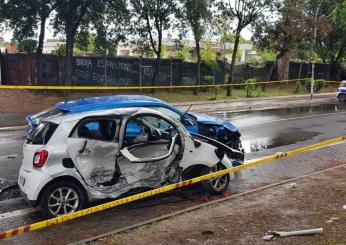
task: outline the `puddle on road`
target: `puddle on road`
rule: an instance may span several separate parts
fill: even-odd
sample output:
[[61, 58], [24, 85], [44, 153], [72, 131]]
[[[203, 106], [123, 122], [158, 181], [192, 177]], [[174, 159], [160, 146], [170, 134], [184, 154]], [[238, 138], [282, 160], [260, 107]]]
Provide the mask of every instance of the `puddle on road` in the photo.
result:
[[261, 151], [266, 149], [270, 149], [282, 146], [285, 146], [297, 143], [303, 141], [308, 140], [320, 134], [320, 133], [316, 132], [302, 131], [298, 129], [293, 129], [295, 130], [284, 132], [279, 133], [276, 135], [272, 135], [269, 137], [265, 137], [257, 138], [249, 140], [242, 141], [242, 144], [246, 153], [256, 152]]
[[311, 116], [323, 114], [335, 113], [340, 112], [346, 112], [346, 103], [335, 103], [331, 104], [325, 104], [314, 106], [308, 106], [289, 108], [284, 108], [264, 110], [259, 111], [239, 112], [235, 113], [231, 112], [213, 113], [215, 115], [229, 120], [236, 125], [240, 125], [255, 124], [259, 122], [273, 121], [276, 120], [292, 118], [298, 117]]

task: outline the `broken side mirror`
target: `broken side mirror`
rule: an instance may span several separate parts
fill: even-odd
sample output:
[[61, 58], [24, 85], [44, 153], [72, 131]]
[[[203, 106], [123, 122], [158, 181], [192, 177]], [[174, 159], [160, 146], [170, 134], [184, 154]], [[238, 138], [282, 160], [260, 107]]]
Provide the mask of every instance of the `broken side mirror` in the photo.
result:
[[185, 126], [195, 126], [195, 122], [193, 120], [189, 119], [183, 118], [183, 122]]

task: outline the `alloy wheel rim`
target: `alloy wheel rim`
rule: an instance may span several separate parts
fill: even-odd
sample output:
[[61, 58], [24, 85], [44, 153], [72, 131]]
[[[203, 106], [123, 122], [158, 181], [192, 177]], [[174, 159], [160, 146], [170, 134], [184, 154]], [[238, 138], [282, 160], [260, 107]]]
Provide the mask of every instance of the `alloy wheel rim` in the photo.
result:
[[[227, 174], [222, 176], [216, 177], [210, 180], [213, 187], [216, 191], [222, 190], [227, 184], [228, 178]], [[218, 164], [211, 169], [211, 173], [219, 171], [224, 170], [224, 167], [222, 165]]]
[[53, 191], [49, 197], [48, 202], [48, 207], [50, 211], [53, 216], [59, 216], [71, 213], [76, 211], [78, 207], [79, 203], [79, 199], [78, 195], [74, 189], [67, 187], [62, 187]]

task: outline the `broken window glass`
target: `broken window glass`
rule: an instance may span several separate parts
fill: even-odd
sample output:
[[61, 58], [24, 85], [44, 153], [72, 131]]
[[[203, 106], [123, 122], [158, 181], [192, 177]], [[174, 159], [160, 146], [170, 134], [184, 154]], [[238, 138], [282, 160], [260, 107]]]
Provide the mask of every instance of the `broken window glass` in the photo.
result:
[[78, 131], [78, 137], [88, 139], [95, 140], [110, 141], [114, 140], [116, 127], [116, 123], [114, 120], [108, 119], [89, 119], [91, 120], [86, 120], [79, 126]]

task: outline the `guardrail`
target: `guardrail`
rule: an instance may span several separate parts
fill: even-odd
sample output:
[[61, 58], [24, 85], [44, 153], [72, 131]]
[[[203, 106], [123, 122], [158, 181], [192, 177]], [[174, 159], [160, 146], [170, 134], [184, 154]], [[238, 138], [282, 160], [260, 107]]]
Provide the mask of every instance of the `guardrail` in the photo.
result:
[[252, 167], [295, 155], [308, 151], [326, 146], [340, 142], [346, 141], [346, 136], [342, 136], [337, 138], [336, 138], [319, 143], [307, 146], [294, 150], [283, 153], [277, 153], [277, 154], [258, 159], [239, 166], [230, 168], [184, 181], [141, 193], [102, 204], [82, 210], [69, 214], [46, 220], [35, 223], [4, 232], [0, 234], [0, 239], [8, 238], [31, 231], [37, 230], [53, 225], [57, 224], [80, 217], [88, 215], [128, 203], [139, 200], [173, 190], [197, 183], [237, 171]]

